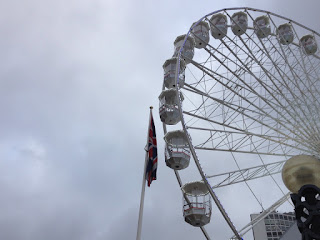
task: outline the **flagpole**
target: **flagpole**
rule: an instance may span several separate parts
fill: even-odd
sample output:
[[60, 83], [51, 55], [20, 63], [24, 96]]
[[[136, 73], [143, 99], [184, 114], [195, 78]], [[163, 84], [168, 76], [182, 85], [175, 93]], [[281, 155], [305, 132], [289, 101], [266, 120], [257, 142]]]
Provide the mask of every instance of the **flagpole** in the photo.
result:
[[[146, 178], [146, 171], [148, 155], [148, 151], [146, 151], [145, 157], [145, 161], [143, 173], [142, 186], [140, 202], [139, 218], [138, 222], [137, 235], [136, 240], [141, 240], [142, 219], [143, 215], [144, 201], [145, 192]], [[150, 125], [152, 111], [153, 107], [151, 105], [150, 107], [149, 124]], [[147, 145], [145, 146], [148, 146], [149, 130], [149, 125], [148, 127], [147, 140]]]

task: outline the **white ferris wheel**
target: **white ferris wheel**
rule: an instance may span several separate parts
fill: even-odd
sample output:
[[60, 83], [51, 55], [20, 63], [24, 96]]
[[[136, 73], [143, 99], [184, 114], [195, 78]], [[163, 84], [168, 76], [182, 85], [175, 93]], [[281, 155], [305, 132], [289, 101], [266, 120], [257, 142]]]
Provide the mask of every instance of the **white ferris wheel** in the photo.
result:
[[[165, 135], [165, 157], [167, 166], [173, 169], [182, 191], [184, 200], [183, 212], [184, 220], [194, 226], [200, 227], [205, 237], [211, 239], [205, 228], [216, 221], [211, 219], [212, 210], [220, 211], [232, 234], [230, 239], [241, 239], [258, 222], [285, 202], [289, 202], [289, 193], [283, 186], [280, 175], [282, 167], [288, 158], [301, 154], [319, 156], [320, 148], [320, 53], [318, 47], [320, 34], [292, 20], [267, 11], [249, 8], [230, 8], [209, 13], [193, 24], [187, 34], [178, 36], [174, 42], [174, 55], [164, 63], [164, 82], [162, 92], [159, 97], [160, 103], [159, 111]], [[250, 222], [241, 226], [235, 226], [230, 210], [224, 203], [223, 196], [216, 193], [221, 189], [238, 184], [245, 185], [250, 191], [251, 196], [262, 208], [261, 214]], [[278, 191], [278, 196], [269, 206], [263, 206], [257, 192], [252, 187], [252, 183], [267, 179], [263, 191]], [[234, 204], [244, 204], [241, 197], [236, 197]]]

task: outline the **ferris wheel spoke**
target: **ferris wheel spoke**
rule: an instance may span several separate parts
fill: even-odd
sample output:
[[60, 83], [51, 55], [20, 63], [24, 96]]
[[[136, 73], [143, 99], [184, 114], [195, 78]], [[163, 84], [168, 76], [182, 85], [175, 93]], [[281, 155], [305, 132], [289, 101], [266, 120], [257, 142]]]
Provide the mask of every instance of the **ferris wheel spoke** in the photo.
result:
[[[252, 144], [244, 143], [246, 141], [251, 138], [250, 136], [246, 136], [241, 139], [237, 139], [237, 141], [229, 141], [228, 144], [225, 142], [219, 142], [212, 146], [202, 146], [202, 144], [195, 144], [195, 149], [203, 150], [218, 151], [226, 151], [240, 153], [248, 153], [265, 155], [276, 156], [294, 156], [294, 153], [298, 150], [304, 150], [304, 152], [309, 152], [310, 154], [313, 152], [288, 144], [282, 144], [287, 146], [286, 150], [280, 147], [282, 143], [263, 139], [253, 140], [260, 145], [255, 149], [251, 148]], [[221, 140], [227, 141], [231, 136], [225, 135]]]
[[[301, 99], [304, 101], [301, 103], [298, 102], [300, 101], [296, 101], [295, 107], [299, 107], [297, 108], [304, 114], [305, 118], [309, 121], [309, 125], [312, 126], [312, 127], [314, 131], [309, 135], [313, 135], [315, 132], [320, 133], [320, 129], [319, 128], [317, 119], [320, 117], [319, 112], [319, 105], [320, 105], [318, 100], [311, 91], [307, 91], [306, 89], [311, 88], [318, 89], [318, 87], [312, 86], [312, 85], [311, 81], [306, 81], [310, 83], [309, 85], [310, 87], [306, 86], [303, 79], [299, 78], [303, 81], [299, 81], [303, 83], [303, 88], [302, 90], [299, 86], [298, 89], [301, 94]], [[310, 97], [313, 98], [308, 101], [306, 93], [310, 92]], [[306, 109], [308, 113], [305, 113], [304, 109]], [[311, 109], [311, 104], [313, 105], [313, 109]], [[306, 79], [310, 79], [308, 75]], [[313, 111], [315, 107], [316, 111]], [[315, 116], [316, 113], [316, 118]]]
[[[318, 87], [320, 87], [315, 84], [317, 84], [316, 79], [320, 79], [320, 75], [319, 71], [316, 70], [319, 69], [320, 65], [320, 64], [319, 64], [315, 66], [312, 64], [310, 58], [307, 58], [308, 62], [310, 65], [312, 69], [312, 70], [309, 75], [314, 79], [313, 83], [310, 77], [310, 81], [306, 82], [310, 85], [307, 86], [308, 91], [307, 89], [307, 93], [308, 92], [315, 98], [313, 91], [309, 90], [311, 89], [314, 88], [317, 90], [315, 91], [318, 95], [319, 94]], [[315, 75], [312, 76], [312, 74], [313, 74]], [[320, 104], [316, 105], [319, 106]]]
[[[182, 88], [188, 91], [190, 91], [196, 94], [201, 94], [199, 95], [207, 97], [207, 99], [210, 99], [220, 104], [222, 104], [226, 106], [231, 106], [240, 108], [242, 111], [246, 111], [244, 110], [251, 112], [255, 114], [259, 114], [259, 112], [254, 110], [242, 107], [238, 107], [240, 106], [236, 104], [231, 102], [225, 102], [225, 101], [211, 96], [207, 93], [195, 88], [190, 85], [186, 83], [185, 82], [185, 86]], [[199, 107], [195, 110], [191, 110], [191, 112], [197, 111], [201, 108]], [[201, 106], [203, 105], [205, 101], [200, 105]], [[186, 88], [187, 87], [189, 88]]]
[[[305, 81], [300, 81], [300, 84], [303, 84], [305, 87], [303, 90], [310, 93], [312, 97], [311, 101], [315, 101], [318, 102], [318, 107], [319, 105], [319, 101], [313, 94], [313, 91], [315, 91], [319, 94], [320, 94], [318, 87], [312, 88], [317, 81], [316, 82], [316, 78], [313, 83], [309, 77], [309, 73], [305, 70], [305, 65], [301, 65], [300, 61], [297, 58], [290, 46], [288, 46], [288, 49], [292, 56], [294, 57], [296, 64], [290, 64], [287, 55], [284, 50], [282, 45], [280, 44], [279, 40], [277, 40], [281, 50], [282, 54], [281, 54], [284, 58], [286, 64], [289, 68], [292, 74], [291, 75], [293, 76], [293, 80], [289, 77], [288, 76], [287, 81], [292, 81], [295, 80], [294, 86], [299, 86], [299, 83], [297, 83], [297, 80], [304, 80], [304, 78], [299, 77], [299, 75], [293, 70], [298, 66], [300, 70], [303, 69], [303, 73], [308, 81], [307, 82], [312, 84], [306, 87], [305, 83]], [[298, 50], [302, 59], [306, 57], [301, 51], [300, 45], [296, 44], [295, 47], [300, 50]], [[270, 19], [274, 26], [276, 26], [271, 17]], [[295, 33], [296, 37], [298, 37], [294, 27], [293, 29]], [[319, 74], [317, 70], [316, 72], [319, 79]], [[310, 65], [313, 66], [313, 64]], [[319, 62], [318, 65], [319, 67]]]
[[[296, 115], [302, 122], [307, 127], [303, 129], [309, 135], [316, 130], [313, 128], [313, 124], [311, 123], [305, 124], [307, 123], [303, 120], [306, 119], [307, 115], [304, 110], [304, 108], [302, 108], [299, 110], [303, 113], [304, 117], [304, 118], [297, 113], [296, 108], [292, 107], [291, 108], [293, 109], [294, 113], [292, 113], [288, 111], [287, 112], [293, 120]], [[269, 94], [271, 96], [281, 105], [281, 109], [286, 109], [286, 110], [288, 109], [284, 106], [282, 104], [272, 93], [267, 87], [265, 87]], [[240, 38], [245, 46], [246, 46], [249, 52], [254, 56], [254, 55], [246, 44], [244, 43], [242, 38], [240, 36]], [[268, 76], [268, 77], [273, 85], [276, 86], [278, 85], [273, 81], [271, 76]], [[282, 94], [281, 95], [286, 102], [289, 103], [288, 106], [291, 106], [288, 99]], [[261, 67], [265, 72], [266, 70], [265, 68], [261, 66]], [[302, 126], [300, 123], [296, 121], [300, 126], [301, 128]], [[260, 85], [266, 86], [264, 83]], [[281, 93], [281, 89], [279, 92]], [[303, 96], [303, 92], [301, 95]], [[268, 55], [267, 52], [266, 55]], [[293, 94], [292, 94], [293, 96], [295, 95]], [[296, 97], [295, 98], [296, 100]]]
[[[308, 126], [312, 125], [311, 126], [314, 124], [305, 124], [309, 129], [309, 130], [304, 129], [303, 132], [309, 132], [309, 136], [310, 134], [310, 132], [314, 132], [314, 130], [310, 130], [310, 129]], [[291, 117], [293, 117], [295, 116], [291, 116], [293, 115], [291, 114], [290, 113]], [[302, 112], [304, 112], [303, 109], [302, 107]], [[301, 121], [303, 122], [303, 118]], [[296, 123], [299, 124], [299, 122]], [[304, 115], [306, 115], [305, 113]], [[301, 128], [301, 125], [300, 126]]]
[[[312, 112], [313, 112], [310, 108], [310, 103], [311, 102], [307, 103], [305, 107], [309, 110], [309, 115], [313, 121], [313, 123], [316, 128], [318, 133], [320, 133], [320, 131], [317, 122], [313, 116]], [[304, 57], [301, 57], [302, 61], [302, 64], [304, 72], [308, 81], [306, 82], [310, 83], [311, 81], [310, 76], [309, 78], [309, 73], [307, 73], [305, 61], [304, 63]], [[310, 93], [313, 99], [314, 106], [319, 106], [319, 102], [318, 98], [315, 97], [311, 91]], [[305, 85], [304, 89], [308, 89], [308, 85], [307, 87], [305, 83], [304, 85]], [[300, 49], [300, 53], [302, 56], [302, 53]], [[316, 109], [319, 110], [319, 107]], [[319, 117], [319, 113], [318, 116], [316, 117]], [[303, 83], [305, 82], [303, 81], [302, 81]]]
[[[268, 140], [271, 140], [275, 142], [278, 141], [284, 141], [284, 139], [287, 139], [287, 141], [291, 141], [294, 139], [287, 136], [281, 137], [279, 137], [284, 135], [282, 134], [276, 138], [271, 139], [267, 136], [269, 136], [269, 133], [267, 132], [271, 132], [270, 126], [269, 125], [269, 130], [264, 132], [264, 134], [262, 135], [255, 134], [252, 132], [249, 131], [255, 130], [253, 126], [251, 129], [247, 127], [245, 128], [233, 128], [242, 131], [248, 136], [255, 136], [264, 137], [264, 139], [268, 138]], [[198, 116], [189, 112], [187, 114], [197, 118], [200, 119], [204, 120], [209, 121], [209, 119], [202, 116]], [[231, 125], [227, 122], [214, 122], [214, 121], [211, 123], [217, 123], [221, 125], [222, 126], [229, 126]], [[197, 129], [191, 125], [188, 125], [188, 129]], [[270, 149], [271, 148], [271, 144], [269, 144]], [[229, 121], [232, 122], [232, 119]], [[272, 152], [271, 149], [270, 152]], [[234, 113], [236, 112], [235, 110]], [[219, 130], [214, 130], [217, 131]], [[225, 133], [227, 132], [226, 130]], [[290, 146], [292, 145], [287, 145]], [[297, 141], [296, 139], [295, 141]]]
[[195, 149], [200, 150], [217, 151], [224, 152], [237, 153], [250, 154], [254, 154], [254, 155], [258, 154], [268, 156], [296, 156], [293, 154], [294, 155], [277, 153], [259, 152], [255, 151], [256, 152], [241, 150], [225, 149], [213, 148], [199, 147], [195, 147]]
[[[212, 80], [217, 80], [217, 77], [222, 78], [220, 79], [225, 80], [227, 85], [231, 85], [234, 87], [240, 86], [239, 84], [235, 81], [220, 74], [216, 71], [214, 71], [206, 66], [192, 60], [192, 59], [188, 60], [195, 66], [199, 68], [200, 71], [206, 70], [205, 73], [212, 77]], [[223, 60], [221, 60], [217, 58], [213, 55], [210, 55], [216, 58], [215, 59], [219, 61], [221, 67], [222, 66], [226, 66], [225, 64], [225, 60], [228, 58], [225, 56], [224, 55], [225, 59]], [[232, 77], [235, 78], [237, 78], [238, 73], [234, 73]], [[252, 91], [248, 88], [244, 88], [246, 87], [242, 86], [241, 87], [247, 90], [248, 91]], [[188, 85], [192, 85], [194, 84], [190, 84]], [[210, 54], [212, 54], [211, 51]], [[215, 75], [215, 77], [212, 76]], [[209, 73], [211, 74], [208, 74]]]
[[[251, 90], [258, 96], [263, 100], [270, 106], [274, 109], [272, 110], [276, 110], [276, 109], [272, 106], [277, 104], [271, 104], [270, 101], [268, 101], [262, 96], [258, 94], [251, 88], [250, 90]], [[242, 80], [242, 83], [246, 85], [249, 89], [251, 87], [249, 86], [248, 86], [246, 82], [239, 78], [239, 80]], [[221, 65], [222, 63], [216, 56], [213, 56]], [[306, 136], [305, 133], [306, 130], [304, 128], [304, 131], [301, 131], [301, 134]], [[282, 118], [286, 119], [278, 110], [278, 114], [282, 115]], [[227, 67], [226, 67], [232, 74], [233, 72], [233, 71]], [[254, 75], [249, 69], [250, 74], [254, 76]], [[291, 121], [287, 119], [289, 123], [289, 124], [293, 124], [290, 122]], [[269, 92], [271, 96], [273, 95], [269, 90]], [[224, 45], [228, 48], [229, 48], [226, 44]], [[238, 58], [236, 55], [235, 53], [235, 57]], [[258, 80], [258, 79], [256, 76], [255, 78]], [[291, 117], [292, 119], [292, 115], [291, 113]], [[234, 74], [235, 76], [237, 75], [235, 74]], [[284, 107], [282, 106], [281, 106], [282, 108]], [[241, 61], [240, 58], [239, 60]], [[278, 102], [281, 104], [279, 101]], [[284, 109], [286, 109], [285, 107]]]
[[[250, 130], [248, 129], [243, 129], [234, 127], [233, 129], [236, 130], [241, 131], [247, 136], [251, 136], [258, 137], [275, 142], [281, 141], [279, 140], [280, 138], [283, 142], [285, 138], [288, 141], [294, 141], [296, 142], [297, 140], [287, 135], [282, 134], [276, 138], [269, 138], [268, 136], [268, 132], [272, 131], [269, 128], [269, 131], [265, 131], [263, 135], [259, 134], [255, 134], [254, 132], [250, 132]], [[226, 126], [230, 127], [231, 126], [227, 124], [229, 123], [224, 123], [213, 121], [209, 119], [197, 116], [190, 113], [185, 113], [188, 115], [192, 115], [190, 116], [196, 117], [203, 120], [217, 124], [221, 126]], [[191, 129], [196, 129], [193, 127], [187, 127]], [[292, 145], [288, 144], [288, 146], [292, 147]], [[303, 145], [304, 145], [301, 141], [300, 143]], [[305, 145], [306, 148], [309, 145]], [[214, 131], [218, 131], [220, 130], [216, 130]], [[227, 131], [224, 132], [227, 133]], [[279, 137], [282, 136], [284, 137]], [[287, 146], [287, 143], [286, 144]], [[301, 149], [302, 151], [302, 148]]]
[[[311, 114], [311, 117], [316, 120], [320, 118], [320, 105], [318, 100], [318, 104], [313, 105], [309, 104], [309, 106], [314, 108]], [[312, 77], [316, 80], [316, 79], [320, 79], [320, 75], [319, 71], [316, 70], [314, 65], [311, 62], [310, 58], [307, 58], [309, 63], [312, 68], [313, 73], [315, 73], [314, 77], [313, 75]], [[318, 90], [319, 86], [316, 85], [316, 81], [312, 82], [313, 81], [308, 81], [309, 85], [308, 84], [307, 89], [311, 89], [313, 88], [317, 90]], [[313, 93], [313, 92], [309, 90], [309, 91], [313, 98], [316, 98]], [[318, 64], [317, 69], [319, 69], [320, 68], [320, 64]], [[317, 94], [319, 94], [319, 91], [317, 91]], [[319, 128], [318, 131], [319, 133]]]
[[[244, 41], [243, 42], [244, 44], [250, 52], [253, 57], [255, 55], [253, 54], [252, 54], [251, 50], [250, 50]], [[259, 63], [259, 62], [256, 58], [255, 61]], [[247, 36], [250, 38], [251, 38], [248, 34]], [[264, 71], [266, 70], [262, 67], [260, 68], [264, 69]], [[269, 79], [273, 80], [272, 79], [272, 78], [269, 77]], [[276, 84], [273, 85], [278, 86]], [[231, 38], [230, 40], [232, 41]], [[225, 45], [227, 46], [226, 43]], [[254, 42], [253, 40], [252, 42]], [[281, 94], [281, 91], [280, 92]]]
[[287, 161], [285, 160], [277, 162], [276, 162], [264, 165], [261, 165], [253, 167], [225, 173], [213, 175], [207, 175], [206, 177], [209, 179], [213, 179], [212, 181], [216, 182], [219, 180], [213, 180], [216, 179], [224, 179], [219, 181], [219, 182], [212, 186], [213, 189], [238, 183], [246, 181], [264, 177], [280, 173], [284, 164]]
[[[271, 178], [276, 185], [283, 195], [285, 195], [284, 191], [282, 189], [279, 184], [271, 174], [270, 176]], [[258, 156], [260, 160], [264, 165], [266, 164], [262, 157], [258, 154], [257, 156]], [[257, 147], [254, 142], [250, 141], [252, 142], [252, 146], [257, 150]], [[280, 147], [283, 151], [285, 154], [284, 148], [286, 147], [282, 145], [280, 145]], [[287, 155], [286, 157], [288, 157]]]
[[[199, 68], [199, 69], [203, 71], [217, 81], [222, 85], [227, 88], [231, 90], [235, 95], [237, 95], [246, 101], [249, 105], [253, 105], [253, 106], [258, 109], [261, 110], [258, 106], [254, 105], [252, 99], [251, 100], [249, 99], [245, 96], [240, 95], [232, 85], [231, 88], [228, 84], [224, 83], [220, 80], [218, 78], [214, 77], [212, 73], [210, 73], [211, 70], [206, 68], [205, 66], [200, 65], [197, 63], [193, 61], [192, 60], [192, 64]], [[236, 86], [239, 86], [239, 84], [236, 84]], [[242, 86], [241, 89], [244, 89]], [[253, 93], [255, 92], [251, 92], [249, 93]], [[252, 90], [251, 88], [249, 91]], [[244, 90], [249, 90], [247, 89], [246, 89]]]
[[[242, 132], [247, 135], [258, 137], [262, 138], [269, 141], [276, 142], [276, 143], [286, 145], [290, 147], [295, 148], [302, 151], [307, 152], [311, 152], [307, 150], [309, 146], [304, 144], [304, 142], [300, 142], [296, 139], [291, 137], [287, 135], [282, 133], [281, 136], [283, 136], [285, 139], [294, 141], [295, 142], [299, 142], [299, 145], [300, 143], [302, 147], [303, 146], [306, 148], [302, 148], [291, 145], [285, 142], [283, 142], [283, 139], [279, 140], [271, 139], [273, 138], [268, 138], [268, 136], [264, 135], [258, 135], [254, 133], [238, 128], [219, 122], [206, 118], [192, 114], [188, 112], [183, 112], [184, 114], [192, 116], [208, 122], [214, 123], [214, 124], [218, 125]], [[228, 150], [237, 152], [235, 151], [237, 150], [227, 149], [218, 149], [214, 148], [202, 147], [203, 148], [197, 147], [200, 149], [207, 150], [211, 150], [228, 151]], [[273, 155], [273, 153], [260, 153], [262, 154], [269, 155]], [[238, 152], [243, 152], [241, 153], [248, 152], [249, 151], [239, 151], [238, 149]]]
[[[277, 89], [281, 94], [281, 95], [286, 101], [288, 103], [290, 102], [278, 87], [278, 84], [280, 84], [286, 88], [290, 93], [293, 98], [297, 101], [298, 97], [295, 93], [292, 92], [291, 88], [287, 85], [287, 81], [286, 80], [291, 78], [285, 73], [285, 72], [281, 70], [277, 63], [272, 58], [267, 50], [265, 45], [261, 39], [259, 39], [259, 41], [263, 48], [263, 50], [265, 54], [269, 59], [273, 65], [273, 66], [276, 70], [278, 74], [281, 78], [279, 79], [273, 76], [270, 80]], [[302, 123], [305, 123], [304, 118], [305, 120], [308, 115], [305, 113], [304, 108], [300, 108], [300, 109], [304, 116], [303, 117], [298, 114], [297, 115], [296, 107], [292, 106], [292, 104], [288, 104], [292, 109], [293, 110], [295, 115], [299, 118]], [[275, 49], [277, 53], [281, 58], [286, 60], [286, 59], [285, 55], [280, 53], [278, 49], [270, 39], [271, 38], [267, 38], [268, 41], [272, 47], [272, 49]], [[315, 129], [313, 128], [314, 124], [308, 124], [307, 127], [310, 130], [307, 132], [314, 132]], [[300, 90], [301, 95], [304, 99], [307, 106], [308, 104], [305, 98], [304, 98], [305, 94]], [[253, 18], [249, 12], [247, 14], [249, 15], [252, 20], [253, 20]], [[314, 97], [312, 100], [308, 99], [307, 98], [308, 102], [313, 101], [314, 101]], [[300, 85], [294, 84], [298, 87]], [[274, 80], [278, 82], [276, 84]], [[295, 77], [295, 81], [297, 81]], [[282, 81], [278, 80], [282, 79]], [[310, 110], [309, 108], [309, 112], [310, 114]]]
[[[302, 106], [298, 108], [304, 115], [308, 119], [312, 116], [312, 112], [309, 107], [311, 102], [312, 103], [318, 103], [313, 106], [319, 106], [319, 102], [317, 98], [316, 98], [311, 90], [313, 84], [309, 76], [309, 74], [305, 69], [300, 63], [300, 62], [297, 58], [290, 47], [288, 47], [288, 48], [290, 52], [294, 57], [297, 64], [292, 66], [289, 62], [288, 58], [286, 57], [286, 62], [292, 74], [290, 75], [295, 76], [291, 79], [289, 76], [287, 79], [289, 82], [293, 83], [293, 86], [298, 90], [300, 97], [303, 101], [303, 103], [299, 105], [299, 100], [294, 101], [297, 103], [295, 106]], [[303, 69], [302, 72], [304, 74], [305, 78], [300, 77], [298, 73], [295, 71], [301, 71], [301, 67]], [[319, 133], [319, 129], [314, 120], [312, 126], [316, 127]], [[304, 57], [300, 49], [299, 52], [301, 57], [299, 58], [303, 59]], [[308, 110], [307, 115], [304, 111], [305, 106]], [[307, 86], [304, 80], [306, 79], [309, 84], [309, 86]], [[317, 87], [314, 87], [314, 88], [318, 94], [319, 92]], [[279, 42], [279, 44], [282, 51], [283, 52], [284, 52], [283, 48]], [[293, 69], [295, 69], [297, 65], [299, 65], [299, 69], [295, 70]], [[309, 92], [311, 96], [309, 97], [305, 94]], [[301, 84], [303, 88], [303, 89], [298, 85]], [[292, 89], [289, 86], [288, 89]], [[283, 55], [286, 56], [284, 53]], [[319, 109], [319, 107], [316, 108]]]
[[[248, 110], [246, 109], [241, 108], [238, 106], [237, 108], [231, 104], [228, 103], [212, 97], [209, 95], [205, 93], [204, 93], [197, 89], [196, 92], [219, 103], [220, 104], [225, 106], [233, 110], [233, 113], [237, 113], [247, 117], [249, 119], [251, 119], [258, 123], [267, 127], [282, 135], [287, 137], [290, 138], [290, 137], [283, 132], [278, 129], [280, 128], [275, 128], [268, 125], [264, 122], [263, 122], [257, 117], [253, 118], [252, 116], [245, 113], [244, 112]], [[208, 118], [201, 116], [195, 115], [197, 114], [187, 113], [190, 115], [201, 118], [204, 117], [205, 120], [208, 120]], [[273, 119], [271, 119], [277, 123], [280, 123], [280, 121]], [[225, 126], [228, 124], [222, 123], [218, 123], [224, 126]], [[238, 130], [240, 128], [234, 128]], [[247, 111], [251, 111], [253, 110], [249, 110]], [[259, 114], [258, 112], [255, 113]], [[213, 122], [216, 123], [216, 121]], [[228, 125], [229, 127], [231, 126], [229, 125]], [[244, 131], [246, 130], [241, 130]]]
[[[240, 35], [240, 38], [243, 44], [251, 55], [260, 66], [261, 68], [266, 74], [271, 83], [275, 86], [282, 97], [287, 103], [289, 103], [288, 99], [283, 95], [281, 90], [278, 89], [277, 84], [273, 81], [273, 77], [274, 79], [278, 79], [274, 76], [270, 76], [268, 72], [259, 62], [255, 57], [252, 51], [244, 41], [242, 37]], [[285, 109], [292, 119], [294, 119], [294, 117], [292, 113], [288, 111], [288, 109], [282, 105], [282, 104], [275, 96], [272, 92], [273, 89], [268, 90], [268, 89], [267, 85], [262, 82], [261, 81], [261, 85], [265, 87], [265, 89], [271, 97], [277, 101], [280, 105], [281, 109]], [[307, 130], [305, 129], [306, 132], [312, 132], [312, 131], [307, 124]], [[272, 60], [266, 50], [264, 55], [268, 56], [271, 61], [273, 61]], [[301, 121], [305, 121], [299, 116], [301, 115], [296, 115], [301, 118], [300, 119]], [[293, 108], [293, 109], [296, 114], [295, 108]], [[282, 76], [280, 73], [280, 77], [282, 78]], [[303, 109], [302, 107], [302, 112], [304, 113]], [[283, 82], [285, 82], [284, 79]], [[304, 114], [305, 116], [307, 115], [305, 114]], [[289, 105], [290, 107], [290, 104]]]

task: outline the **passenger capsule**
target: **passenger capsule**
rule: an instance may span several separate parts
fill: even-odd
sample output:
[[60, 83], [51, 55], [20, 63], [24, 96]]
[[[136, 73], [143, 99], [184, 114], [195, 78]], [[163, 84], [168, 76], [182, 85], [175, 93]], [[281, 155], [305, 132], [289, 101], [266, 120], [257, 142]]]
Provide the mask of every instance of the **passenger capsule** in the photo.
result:
[[221, 39], [226, 36], [228, 28], [227, 23], [228, 25], [227, 17], [223, 14], [220, 13], [220, 14], [213, 15], [210, 19], [210, 23], [211, 35], [216, 39]]
[[[173, 58], [166, 60], [164, 64], [163, 63], [164, 75], [164, 84], [167, 89], [174, 88], [176, 87], [176, 78], [175, 80], [176, 74], [176, 70], [177, 58]], [[182, 58], [180, 61], [180, 67], [179, 74], [178, 85], [179, 87], [183, 87], [185, 80], [185, 62]]]
[[166, 144], [165, 153], [165, 157], [166, 165], [171, 168], [175, 170], [179, 170], [187, 168], [189, 166], [190, 158], [190, 153], [188, 144], [186, 136], [184, 132], [180, 130], [176, 130], [178, 131], [172, 131], [167, 133], [164, 137]]
[[[180, 116], [178, 107], [179, 101], [176, 89], [170, 89], [162, 91], [159, 97], [160, 104], [159, 109], [159, 113], [161, 121], [168, 125], [174, 125], [180, 121]], [[181, 101], [183, 101], [183, 96], [182, 94], [180, 95]]]
[[209, 42], [209, 29], [210, 31], [209, 24], [206, 22], [202, 21], [197, 24], [195, 23], [194, 22], [192, 31], [195, 41], [195, 47], [199, 49], [206, 47], [206, 46]]
[[210, 222], [212, 205], [211, 204], [211, 199], [208, 190], [206, 186], [203, 182], [197, 181], [198, 182], [193, 182], [185, 184], [182, 189], [187, 200], [184, 198], [183, 214], [185, 221], [193, 226], [198, 227], [204, 226]]
[[264, 38], [271, 34], [270, 22], [268, 17], [266, 16], [259, 16], [261, 17], [257, 17], [254, 21], [254, 30], [258, 38]]
[[305, 35], [307, 36], [303, 36], [300, 40], [300, 44], [303, 50], [306, 55], [310, 55], [315, 54], [318, 48], [317, 49], [317, 44], [315, 39], [314, 36], [310, 35]]
[[[189, 62], [193, 59], [194, 53], [195, 41], [193, 37], [189, 36], [187, 36], [186, 42], [185, 39], [186, 35], [179, 35], [174, 42], [174, 46], [175, 50], [174, 53], [174, 57], [178, 57], [179, 52], [182, 47], [183, 46], [182, 52], [181, 53], [182, 57], [185, 61], [186, 64], [191, 63]], [[185, 41], [185, 45], [184, 42], [184, 40]], [[183, 45], [184, 44], [184, 47]]]
[[277, 33], [280, 43], [284, 45], [288, 45], [292, 43], [294, 38], [294, 34], [292, 28], [293, 27], [289, 24], [282, 24], [284, 25], [280, 25], [277, 30]]
[[236, 12], [238, 13], [234, 13], [231, 18], [231, 26], [233, 33], [237, 36], [239, 36], [245, 33], [248, 27], [248, 21], [247, 14], [243, 12]]

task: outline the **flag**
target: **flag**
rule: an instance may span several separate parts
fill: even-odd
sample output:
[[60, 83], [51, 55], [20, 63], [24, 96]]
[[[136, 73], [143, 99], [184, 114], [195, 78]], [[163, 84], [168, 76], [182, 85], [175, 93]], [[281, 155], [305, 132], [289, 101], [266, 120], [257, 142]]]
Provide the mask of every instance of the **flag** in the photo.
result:
[[148, 137], [147, 150], [146, 148], [147, 154], [147, 160], [146, 175], [146, 179], [148, 182], [148, 187], [150, 187], [151, 182], [156, 179], [157, 163], [158, 159], [157, 154], [157, 147], [156, 132], [152, 114], [152, 112], [150, 112], [150, 120], [148, 132]]

